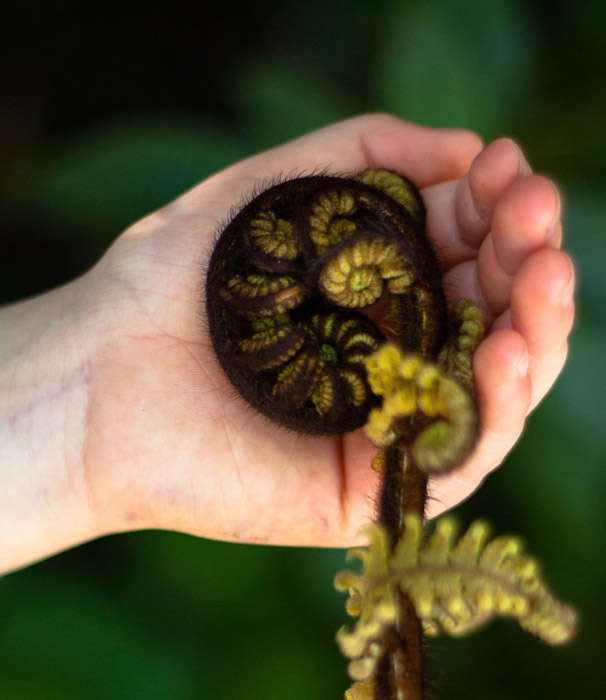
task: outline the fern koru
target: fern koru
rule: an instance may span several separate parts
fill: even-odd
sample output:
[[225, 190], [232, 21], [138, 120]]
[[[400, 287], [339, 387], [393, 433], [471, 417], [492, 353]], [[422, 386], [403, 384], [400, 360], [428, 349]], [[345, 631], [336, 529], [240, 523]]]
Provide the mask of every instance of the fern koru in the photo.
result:
[[409, 180], [390, 171], [366, 171], [352, 178], [316, 176], [298, 178], [272, 186], [244, 206], [222, 232], [210, 260], [206, 286], [207, 317], [213, 346], [221, 367], [245, 400], [272, 420], [296, 431], [321, 435], [337, 435], [365, 425], [368, 436], [379, 449], [372, 466], [383, 475], [376, 522], [367, 528], [370, 548], [351, 550], [364, 564], [362, 575], [344, 571], [336, 577], [337, 588], [351, 592], [347, 610], [360, 618], [351, 630], [343, 628], [337, 636], [354, 684], [345, 695], [352, 700], [418, 700], [423, 697], [423, 634], [471, 632], [496, 614], [516, 618], [522, 626], [553, 645], [563, 643], [575, 633], [575, 613], [548, 594], [534, 560], [522, 554], [517, 538], [499, 538], [487, 543], [488, 526], [478, 521], [456, 542], [453, 520], [441, 519], [427, 543], [423, 545], [423, 520], [428, 475], [448, 472], [460, 465], [473, 450], [480, 429], [471, 368], [472, 355], [484, 332], [480, 311], [465, 299], [447, 310], [435, 255], [425, 235], [425, 212], [421, 195]]

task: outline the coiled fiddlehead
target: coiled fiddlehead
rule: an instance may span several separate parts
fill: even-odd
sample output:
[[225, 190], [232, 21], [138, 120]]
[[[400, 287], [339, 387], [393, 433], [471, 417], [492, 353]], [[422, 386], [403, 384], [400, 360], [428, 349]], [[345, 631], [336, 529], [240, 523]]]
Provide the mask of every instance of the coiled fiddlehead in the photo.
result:
[[[486, 564], [499, 545], [487, 549], [478, 567], [477, 527], [452, 550], [449, 525], [440, 525], [426, 552], [419, 554], [428, 475], [454, 470], [472, 452], [479, 430], [470, 359], [483, 333], [480, 311], [465, 299], [447, 311], [436, 259], [424, 232], [425, 212], [419, 192], [409, 180], [392, 172], [368, 170], [351, 179], [323, 176], [304, 177], [276, 184], [250, 201], [225, 228], [211, 257], [206, 284], [207, 313], [212, 343], [222, 368], [243, 397], [269, 419], [299, 432], [334, 436], [362, 426], [379, 450], [372, 466], [383, 475], [376, 522], [369, 531], [370, 551], [353, 550], [366, 564], [362, 577], [345, 571], [337, 577], [337, 586], [352, 593], [348, 611], [361, 617], [353, 631], [341, 630], [338, 639], [355, 683], [345, 695], [350, 700], [420, 700], [423, 696], [422, 623], [430, 630], [469, 631], [494, 614], [510, 614], [549, 641], [562, 642], [574, 633], [575, 613], [553, 600], [534, 576], [535, 564], [519, 558], [508, 559], [504, 569]], [[511, 562], [521, 571], [505, 571]]]
[[[319, 176], [300, 178], [275, 185], [244, 207], [224, 230], [210, 261], [207, 285], [207, 311], [213, 347], [226, 374], [245, 399], [268, 418], [300, 432], [334, 435], [354, 430], [366, 422], [370, 409], [380, 402], [368, 383], [365, 361], [385, 340], [385, 333], [361, 311], [389, 296], [387, 314], [392, 334], [404, 337], [407, 349], [435, 356], [444, 342], [446, 307], [431, 247], [423, 234], [423, 211], [421, 199], [411, 182], [390, 173], [369, 171], [354, 179]], [[401, 203], [376, 186], [399, 192]], [[404, 322], [404, 307], [414, 311]]]

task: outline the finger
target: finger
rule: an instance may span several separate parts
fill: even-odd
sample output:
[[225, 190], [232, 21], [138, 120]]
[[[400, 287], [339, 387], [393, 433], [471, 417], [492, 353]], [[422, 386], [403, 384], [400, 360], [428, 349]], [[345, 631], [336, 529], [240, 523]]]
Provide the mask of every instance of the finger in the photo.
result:
[[420, 188], [461, 177], [469, 168], [474, 158], [484, 145], [478, 135], [470, 131], [459, 129], [431, 129], [408, 122], [401, 122], [396, 128], [368, 130], [361, 139], [366, 158], [367, 167], [391, 169], [407, 176]]
[[506, 190], [519, 178], [530, 174], [530, 168], [518, 146], [509, 139], [499, 139], [482, 150], [473, 161], [468, 172], [460, 180], [452, 181], [427, 188], [423, 193], [427, 209], [427, 228], [436, 243], [442, 268], [446, 270], [458, 263], [477, 256], [477, 250], [490, 229], [490, 221], [497, 202]]
[[477, 248], [489, 230], [492, 217], [496, 204], [508, 188], [518, 180], [531, 174], [530, 167], [519, 147], [511, 139], [501, 138], [490, 144], [476, 157], [467, 176], [459, 181], [455, 195], [455, 214], [462, 242]]
[[533, 254], [524, 262], [514, 279], [512, 286], [510, 311], [495, 322], [495, 327], [510, 327], [519, 332], [524, 339], [529, 350], [532, 388], [531, 408], [537, 404], [553, 384], [563, 365], [567, 354], [567, 341], [574, 319], [574, 298], [575, 276], [573, 263], [566, 254], [559, 251], [544, 249]]
[[561, 244], [560, 200], [555, 186], [547, 179], [537, 176], [531, 176], [513, 184], [504, 194], [495, 207], [491, 230], [480, 247], [477, 261], [472, 259], [457, 264], [444, 274], [444, 286], [449, 299], [469, 298], [477, 304], [484, 314], [485, 322], [489, 325], [508, 308], [515, 273], [524, 260], [535, 251], [542, 248], [558, 248]]
[[474, 374], [480, 411], [482, 429], [479, 442], [474, 453], [460, 468], [445, 476], [432, 479], [429, 488], [428, 517], [434, 517], [468, 497], [480, 484], [487, 474], [498, 466], [521, 434], [531, 395], [531, 387], [528, 372], [528, 353], [523, 339], [519, 333], [511, 330], [499, 330], [487, 337], [479, 346], [474, 356]]
[[551, 181], [539, 176], [531, 176], [515, 183], [505, 192], [496, 206], [492, 217], [490, 234], [484, 240], [478, 253], [477, 282], [483, 300], [493, 315], [503, 312], [509, 304], [513, 279], [522, 262], [533, 252], [544, 247], [558, 248], [561, 243], [560, 200], [557, 190]]
[[252, 177], [256, 180], [273, 177], [281, 173], [310, 173], [322, 168], [341, 173], [355, 172], [369, 167], [392, 169], [407, 175], [421, 188], [431, 183], [458, 177], [464, 173], [481, 146], [480, 138], [469, 131], [454, 129], [430, 129], [384, 114], [367, 114], [334, 124], [245, 160], [222, 172], [224, 176]]

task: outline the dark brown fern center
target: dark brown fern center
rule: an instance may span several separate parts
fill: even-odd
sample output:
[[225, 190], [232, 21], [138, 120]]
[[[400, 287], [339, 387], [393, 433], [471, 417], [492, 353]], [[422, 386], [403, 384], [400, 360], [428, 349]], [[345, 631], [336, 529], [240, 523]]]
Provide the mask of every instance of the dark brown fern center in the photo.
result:
[[379, 449], [372, 466], [383, 474], [376, 523], [368, 528], [369, 549], [352, 551], [363, 560], [364, 574], [340, 573], [335, 585], [351, 593], [347, 611], [359, 617], [353, 630], [342, 629], [337, 637], [354, 683], [345, 695], [352, 700], [413, 700], [423, 697], [422, 634], [468, 632], [496, 614], [512, 616], [550, 643], [561, 643], [574, 633], [574, 612], [551, 597], [537, 575], [536, 562], [521, 554], [518, 540], [500, 537], [487, 544], [487, 526], [477, 522], [455, 543], [453, 521], [443, 518], [427, 543], [422, 545], [427, 479], [433, 473], [445, 473], [459, 466], [474, 448], [479, 428], [471, 367], [472, 355], [484, 332], [479, 311], [469, 300], [447, 309], [435, 255], [425, 235], [425, 209], [419, 192], [408, 179], [386, 170], [366, 171], [350, 179], [326, 176], [303, 177], [275, 185], [251, 200], [225, 228], [211, 257], [206, 284], [207, 314], [214, 350], [225, 373], [245, 400], [275, 422], [302, 433], [337, 436], [365, 425], [368, 436]]

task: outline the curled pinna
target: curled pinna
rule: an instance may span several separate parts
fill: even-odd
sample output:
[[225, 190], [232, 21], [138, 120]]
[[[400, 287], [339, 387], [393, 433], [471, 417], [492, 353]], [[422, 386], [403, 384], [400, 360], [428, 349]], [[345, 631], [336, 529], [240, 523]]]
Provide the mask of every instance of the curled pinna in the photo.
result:
[[404, 177], [385, 171], [366, 171], [353, 178], [322, 176], [302, 177], [276, 184], [254, 198], [236, 214], [221, 234], [209, 264], [206, 288], [206, 306], [209, 329], [217, 359], [234, 386], [251, 405], [274, 421], [299, 432], [332, 435], [351, 431], [365, 424], [370, 410], [381, 402], [368, 383], [365, 361], [388, 337], [395, 338], [403, 349], [435, 360], [446, 335], [446, 307], [434, 254], [424, 232], [424, 207], [416, 187]]

